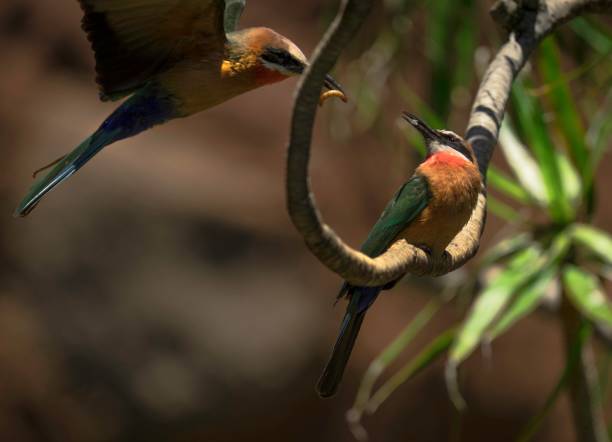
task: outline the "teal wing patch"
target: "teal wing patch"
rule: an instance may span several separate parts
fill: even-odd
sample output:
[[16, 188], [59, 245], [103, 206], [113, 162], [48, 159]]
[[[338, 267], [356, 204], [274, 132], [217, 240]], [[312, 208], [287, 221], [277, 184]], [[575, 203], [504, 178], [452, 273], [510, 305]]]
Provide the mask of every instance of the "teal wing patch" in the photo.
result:
[[387, 206], [377, 222], [371, 230], [369, 235], [361, 247], [361, 251], [367, 255], [373, 257], [380, 255], [390, 247], [396, 238], [418, 215], [427, 205], [431, 197], [428, 185], [426, 180], [423, 176], [415, 175], [401, 187]]
[[225, 0], [226, 6], [225, 10], [225, 14], [224, 25], [226, 33], [230, 33], [236, 31], [240, 19], [244, 9], [246, 5], [246, 0]]

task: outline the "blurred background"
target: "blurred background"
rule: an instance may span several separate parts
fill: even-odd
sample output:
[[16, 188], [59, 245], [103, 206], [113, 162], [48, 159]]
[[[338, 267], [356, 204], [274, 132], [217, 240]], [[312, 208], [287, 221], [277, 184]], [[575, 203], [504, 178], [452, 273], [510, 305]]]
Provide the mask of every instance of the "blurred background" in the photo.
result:
[[[284, 160], [295, 80], [257, 90], [202, 114], [165, 125], [108, 148], [70, 181], [58, 188], [27, 219], [12, 219], [12, 211], [31, 183], [31, 172], [81, 143], [117, 105], [98, 102], [90, 47], [80, 28], [81, 11], [76, 0], [3, 0], [0, 4], [0, 147], [4, 172], [0, 178], [0, 441], [353, 441], [345, 417], [369, 363], [446, 284], [460, 284], [473, 274], [478, 258], [466, 268], [440, 280], [408, 278], [381, 299], [368, 316], [338, 396], [320, 401], [313, 388], [333, 343], [344, 307], [332, 305], [341, 281], [320, 265], [308, 252], [290, 224], [284, 205]], [[319, 114], [312, 169], [313, 185], [325, 219], [349, 242], [357, 247], [392, 194], [419, 162], [419, 153], [398, 117], [402, 109], [423, 113], [432, 122], [462, 133], [476, 87], [487, 61], [504, 37], [487, 13], [492, 1], [477, 0], [416, 2], [382, 1], [334, 73], [350, 94], [351, 104], [329, 103]], [[509, 441], [542, 404], [565, 364], [562, 333], [556, 316], [541, 311], [525, 319], [494, 343], [487, 355], [477, 351], [462, 368], [461, 387], [469, 407], [460, 420], [447, 397], [441, 360], [398, 389], [365, 424], [374, 441], [418, 440]], [[243, 26], [264, 24], [291, 38], [309, 55], [335, 12], [336, 3], [311, 0], [251, 0], [243, 19]], [[559, 33], [563, 71], [572, 72], [571, 91], [596, 112], [610, 93], [609, 39], [599, 53], [570, 26]], [[464, 316], [469, 299], [446, 306], [407, 349], [397, 364], [416, 354], [432, 337]], [[575, 441], [568, 401], [562, 397], [545, 421], [535, 441]], [[511, 222], [498, 213], [508, 210], [530, 217], [517, 203], [501, 198], [497, 210], [489, 216], [481, 256]], [[594, 212], [593, 224], [604, 230], [612, 230], [612, 206], [602, 201]], [[612, 175], [599, 172], [596, 188], [610, 189]], [[612, 157], [602, 150], [600, 172], [612, 170]], [[498, 149], [494, 162], [502, 170], [509, 170]], [[595, 17], [585, 29], [599, 29]]]

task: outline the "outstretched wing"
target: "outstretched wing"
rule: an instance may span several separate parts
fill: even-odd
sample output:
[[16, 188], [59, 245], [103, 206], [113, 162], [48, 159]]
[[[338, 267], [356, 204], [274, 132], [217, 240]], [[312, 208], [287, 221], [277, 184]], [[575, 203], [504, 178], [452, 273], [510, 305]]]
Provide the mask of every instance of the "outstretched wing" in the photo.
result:
[[221, 56], [226, 39], [224, 29], [225, 0], [79, 0], [84, 13], [83, 28], [87, 34], [95, 53], [97, 81], [100, 86], [102, 99], [114, 99], [128, 94], [145, 83], [155, 74], [176, 61], [196, 53], [200, 56], [207, 53], [212, 57]]
[[418, 215], [427, 205], [431, 197], [426, 179], [423, 176], [415, 175], [402, 186], [388, 205], [366, 239], [361, 248], [362, 252], [371, 257], [376, 257], [384, 252], [390, 247], [397, 237]]

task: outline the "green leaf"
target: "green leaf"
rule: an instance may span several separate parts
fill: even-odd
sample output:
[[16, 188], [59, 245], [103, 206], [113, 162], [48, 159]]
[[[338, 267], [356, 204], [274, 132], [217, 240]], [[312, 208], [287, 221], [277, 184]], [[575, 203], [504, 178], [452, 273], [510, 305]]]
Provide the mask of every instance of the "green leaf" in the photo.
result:
[[567, 252], [569, 251], [571, 244], [571, 234], [569, 233], [569, 229], [565, 229], [555, 234], [557, 235], [553, 238], [546, 254], [546, 260], [548, 264], [561, 265], [566, 259]]
[[556, 266], [551, 266], [540, 273], [525, 287], [519, 292], [508, 309], [504, 313], [502, 317], [496, 322], [487, 334], [487, 340], [492, 341], [504, 333], [520, 320], [534, 311], [539, 305], [545, 296], [547, 290], [554, 281], [558, 270]]
[[541, 269], [543, 262], [543, 256], [537, 247], [533, 246], [514, 255], [507, 267], [498, 274], [488, 285], [475, 301], [455, 340], [451, 349], [446, 372], [446, 378], [449, 392], [453, 401], [458, 409], [462, 409], [465, 405], [458, 391], [456, 380], [456, 367], [470, 355], [483, 339], [485, 332], [492, 322], [503, 310], [509, 302], [513, 294], [526, 283]]
[[432, 105], [436, 112], [444, 118], [447, 116], [450, 106], [450, 100], [452, 89], [452, 78], [449, 74], [448, 65], [448, 47], [453, 41], [454, 30], [453, 17], [451, 5], [451, 0], [438, 0], [430, 5], [427, 17], [427, 33], [425, 37], [426, 47], [426, 53], [430, 62], [432, 81], [429, 95]]
[[477, 17], [476, 1], [472, 0], [461, 0], [458, 2], [453, 2], [461, 9], [462, 13], [460, 17], [453, 13], [454, 19], [459, 29], [453, 33], [454, 48], [453, 53], [455, 57], [452, 71], [448, 74], [453, 75], [454, 91], [459, 87], [469, 87], [474, 75], [473, 62], [473, 55], [477, 45], [476, 38], [476, 34], [478, 27], [474, 24]]
[[540, 251], [533, 246], [515, 255], [510, 262], [508, 266], [497, 275], [477, 298], [468, 315], [461, 329], [450, 353], [450, 360], [456, 364], [460, 363], [468, 357], [480, 342], [484, 332], [491, 323], [507, 304], [510, 300], [511, 295], [519, 288], [528, 281], [533, 274], [538, 271], [538, 263], [542, 257]]
[[[451, 399], [458, 409], [462, 409], [465, 405], [460, 393], [457, 381], [457, 366], [463, 362], [486, 337], [486, 332], [496, 318], [500, 316], [511, 300], [513, 295], [531, 283], [550, 266], [557, 266], [564, 258], [571, 245], [571, 237], [564, 231], [560, 231], [553, 240], [547, 252], [543, 254], [537, 245], [533, 245], [514, 254], [505, 269], [500, 272], [487, 286], [475, 301], [452, 346], [445, 374], [447, 386]], [[513, 317], [506, 319], [506, 325], [510, 322], [517, 319], [519, 314], [524, 312], [517, 308]]]
[[565, 193], [554, 145], [549, 136], [548, 129], [543, 117], [543, 111], [537, 102], [526, 91], [523, 81], [519, 79], [514, 84], [512, 95], [514, 107], [518, 117], [518, 121], [525, 134], [527, 141], [537, 161], [546, 190], [548, 205], [548, 210], [553, 220], [560, 223], [565, 223], [571, 220], [574, 214], [569, 199]]
[[[573, 207], [576, 208], [581, 200], [583, 186], [581, 178], [574, 168], [574, 167], [568, 159], [566, 155], [561, 152], [556, 151], [557, 160], [559, 169], [561, 175], [564, 192]], [[590, 186], [589, 181], [592, 177], [584, 178], [586, 186]], [[589, 169], [588, 173], [590, 174], [591, 170]]]
[[487, 181], [490, 187], [492, 187], [504, 194], [523, 204], [529, 205], [533, 201], [530, 195], [522, 186], [499, 170], [493, 166], [490, 166], [487, 174]]
[[[445, 124], [435, 111], [422, 99], [404, 82], [398, 80], [396, 87], [397, 92], [408, 108], [425, 120], [431, 126], [435, 128], [443, 128]], [[403, 122], [401, 126], [401, 130], [406, 137], [409, 144], [415, 147], [423, 157], [426, 155], [426, 147], [422, 136], [409, 125]]]
[[437, 299], [427, 304], [405, 328], [371, 363], [362, 380], [353, 406], [349, 413], [350, 420], [353, 425], [358, 425], [369, 401], [375, 383], [386, 368], [404, 351], [417, 335], [433, 317], [439, 310], [441, 303]]
[[445, 123], [441, 117], [429, 106], [427, 102], [420, 97], [404, 82], [399, 82], [397, 85], [397, 91], [401, 98], [413, 112], [417, 114], [427, 122], [431, 126], [441, 128], [445, 126]]
[[571, 231], [571, 235], [575, 243], [595, 254], [601, 262], [607, 265], [612, 265], [612, 237], [607, 233], [588, 225], [582, 224], [575, 224]]
[[422, 351], [419, 354], [406, 364], [377, 391], [367, 405], [368, 414], [373, 414], [386, 399], [398, 388], [403, 384], [414, 377], [424, 369], [429, 366], [443, 354], [451, 345], [455, 336], [456, 330], [453, 328], [446, 331], [437, 337]]
[[558, 233], [553, 239], [544, 256], [536, 266], [535, 271], [526, 283], [517, 292], [511, 304], [496, 323], [491, 326], [486, 337], [488, 341], [491, 341], [506, 331], [518, 321], [530, 313], [535, 309], [546, 294], [546, 290], [554, 281], [557, 276], [559, 265], [565, 260], [571, 244], [571, 236], [564, 230]]
[[[469, 85], [472, 74], [472, 55], [476, 46], [475, 5], [475, 0], [439, 0], [428, 3], [427, 28], [426, 26], [425, 47], [427, 56], [430, 61], [431, 73], [429, 100], [432, 106], [441, 117], [446, 120], [451, 109], [453, 93], [458, 87], [465, 87]], [[453, 13], [454, 6], [460, 8], [463, 14], [459, 15]], [[453, 69], [448, 70], [451, 65]]]
[[610, 281], [612, 281], [612, 265], [603, 265], [598, 268], [597, 274]]
[[599, 29], [584, 18], [580, 17], [576, 17], [570, 24], [570, 26], [574, 32], [578, 35], [596, 51], [603, 55], [607, 55], [612, 49], [612, 37], [602, 29]]
[[521, 233], [510, 235], [486, 251], [485, 255], [481, 258], [479, 266], [482, 269], [491, 265], [513, 254], [518, 251], [531, 247], [533, 244], [533, 238], [531, 234], [525, 232]]
[[587, 135], [587, 139], [592, 149], [592, 166], [595, 171], [605, 153], [610, 147], [609, 139], [612, 134], [612, 118], [609, 117], [612, 110], [612, 90], [605, 97], [601, 106], [594, 114], [591, 119], [591, 123]]
[[492, 214], [509, 222], [517, 222], [521, 220], [521, 216], [517, 213], [515, 209], [508, 205], [502, 202], [491, 195], [487, 196], [487, 208]]
[[593, 275], [575, 266], [569, 265], [564, 269], [563, 280], [564, 286], [568, 296], [575, 306], [584, 316], [604, 329], [612, 329], [612, 303], [606, 297], [597, 278]]
[[400, 127], [400, 130], [405, 137], [408, 145], [412, 147], [420, 154], [421, 158], [425, 158], [427, 154], [427, 149], [425, 143], [421, 135], [415, 133], [414, 129], [406, 126], [402, 124]]
[[532, 156], [522, 143], [518, 139], [505, 119], [500, 131], [499, 140], [501, 149], [509, 165], [521, 186], [540, 206], [545, 207], [548, 205], [548, 197], [542, 176], [538, 165]]
[[590, 160], [590, 154], [585, 141], [585, 131], [578, 111], [568, 85], [567, 81], [558, 81], [565, 76], [561, 67], [559, 50], [555, 42], [554, 36], [550, 36], [542, 41], [540, 45], [540, 53], [539, 64], [544, 80], [550, 84], [550, 97], [553, 105], [552, 109], [556, 117], [556, 125], [564, 136], [569, 153], [581, 176], [589, 188], [593, 175]]

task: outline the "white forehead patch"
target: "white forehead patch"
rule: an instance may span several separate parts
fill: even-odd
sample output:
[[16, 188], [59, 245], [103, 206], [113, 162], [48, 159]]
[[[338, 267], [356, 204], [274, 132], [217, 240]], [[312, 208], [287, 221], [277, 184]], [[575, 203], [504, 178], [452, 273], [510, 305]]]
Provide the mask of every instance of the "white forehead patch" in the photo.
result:
[[448, 135], [449, 135], [455, 138], [460, 139], [460, 137], [454, 132], [449, 130], [441, 129], [437, 131], [443, 134]]
[[288, 46], [288, 51], [292, 56], [301, 61], [304, 63], [308, 62], [306, 57], [303, 53], [295, 44], [291, 43]]

